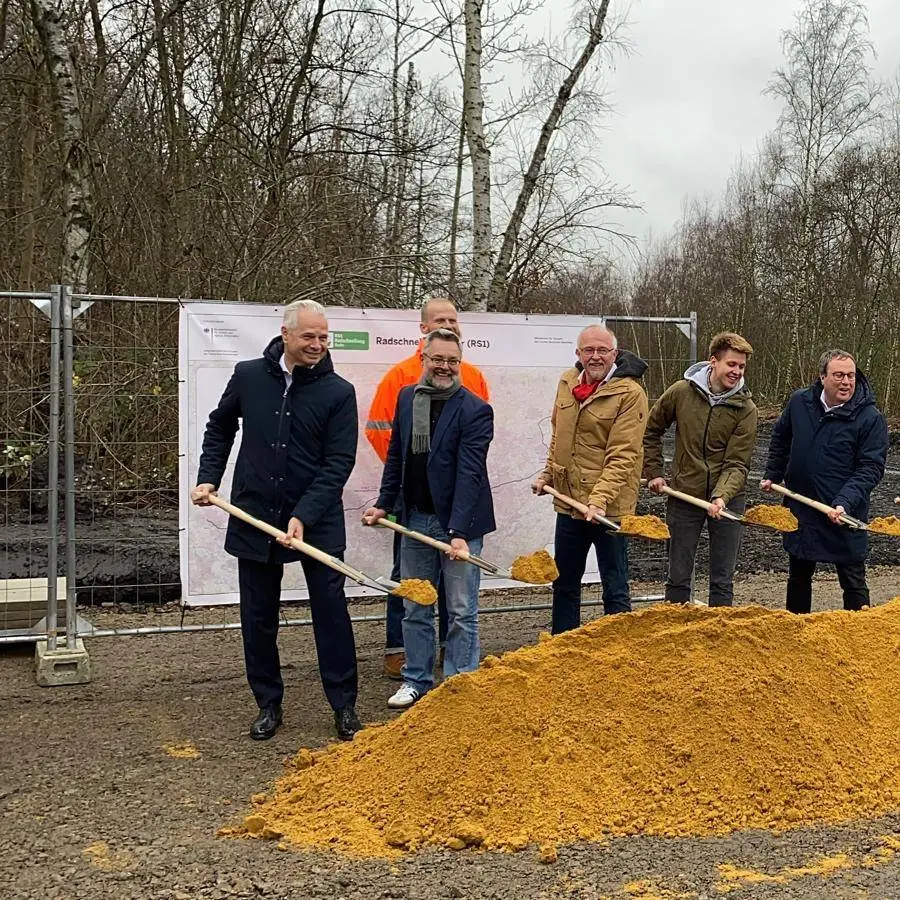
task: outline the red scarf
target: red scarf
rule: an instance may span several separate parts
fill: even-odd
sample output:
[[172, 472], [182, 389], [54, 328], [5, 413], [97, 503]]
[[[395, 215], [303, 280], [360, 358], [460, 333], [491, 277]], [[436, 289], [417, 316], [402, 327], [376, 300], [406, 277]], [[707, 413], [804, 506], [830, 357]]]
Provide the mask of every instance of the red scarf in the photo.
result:
[[597, 389], [602, 382], [590, 382], [586, 379], [580, 382], [572, 388], [573, 395], [578, 402], [581, 403], [588, 399]]

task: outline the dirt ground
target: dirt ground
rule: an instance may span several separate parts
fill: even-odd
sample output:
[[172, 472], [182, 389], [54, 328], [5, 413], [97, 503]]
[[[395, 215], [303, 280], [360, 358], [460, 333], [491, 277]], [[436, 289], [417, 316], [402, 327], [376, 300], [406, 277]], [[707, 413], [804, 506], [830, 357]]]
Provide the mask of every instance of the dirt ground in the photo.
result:
[[[301, 747], [318, 747], [333, 739], [330, 717], [319, 686], [311, 633], [302, 627], [283, 629], [281, 640], [287, 690], [284, 727], [272, 741], [255, 744], [245, 734], [255, 711], [244, 678], [238, 631], [88, 640], [94, 680], [86, 686], [46, 689], [35, 685], [31, 646], [0, 649], [0, 895], [12, 898], [134, 898], [140, 900], [189, 900], [193, 898], [496, 898], [500, 900], [535, 898], [698, 900], [705, 898], [900, 898], [900, 854], [877, 852], [886, 837], [900, 840], [900, 815], [826, 828], [806, 828], [781, 834], [742, 831], [723, 838], [665, 839], [634, 837], [597, 844], [560, 847], [558, 862], [543, 864], [534, 848], [518, 854], [429, 851], [392, 863], [279, 850], [276, 843], [216, 838], [216, 829], [239, 818], [252, 794], [265, 789], [281, 772], [283, 761]], [[359, 712], [367, 724], [389, 719], [385, 701], [395, 685], [380, 676], [383, 625], [366, 623], [356, 626], [361, 686]], [[483, 653], [499, 653], [534, 641], [548, 625], [549, 612], [533, 611], [482, 616]], [[781, 606], [784, 586], [781, 574], [761, 573], [739, 581], [737, 602]], [[87, 611], [97, 627], [177, 622], [174, 610], [146, 615]], [[900, 593], [900, 573], [887, 567], [872, 571], [873, 603], [881, 603]], [[837, 580], [827, 572], [816, 579], [815, 608], [839, 606]], [[200, 751], [197, 759], [172, 759], [164, 746], [190, 742]], [[234, 610], [192, 611], [191, 621], [224, 621]], [[516, 597], [518, 603], [546, 602], [547, 594], [535, 590]], [[635, 584], [635, 595], [657, 592], [659, 584]], [[727, 864], [742, 871], [730, 882], [722, 875]], [[506, 594], [485, 600], [487, 605], [511, 602]], [[356, 606], [353, 613], [372, 613], [373, 606]], [[596, 588], [588, 588], [585, 599], [596, 598]], [[584, 618], [599, 614], [592, 606]]]

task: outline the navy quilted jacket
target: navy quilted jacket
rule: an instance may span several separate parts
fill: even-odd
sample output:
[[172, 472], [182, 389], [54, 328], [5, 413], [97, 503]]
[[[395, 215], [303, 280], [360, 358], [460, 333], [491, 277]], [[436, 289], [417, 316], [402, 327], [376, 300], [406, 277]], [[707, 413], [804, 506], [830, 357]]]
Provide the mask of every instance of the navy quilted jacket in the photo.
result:
[[[783, 481], [788, 488], [832, 506], [843, 506], [848, 515], [868, 522], [869, 495], [884, 476], [888, 446], [888, 432], [885, 418], [875, 405], [875, 397], [865, 376], [857, 370], [856, 389], [851, 399], [843, 406], [825, 413], [821, 402], [822, 384], [818, 381], [809, 388], [794, 392], [773, 429], [765, 476], [775, 482]], [[844, 563], [862, 561], [868, 553], [867, 532], [832, 523], [824, 514], [786, 497], [785, 502], [799, 520], [799, 530], [783, 536], [784, 548], [791, 554], [805, 560]]]
[[[329, 353], [312, 368], [294, 367], [291, 388], [285, 392], [286, 379], [279, 365], [284, 343], [279, 336], [271, 341], [261, 358], [238, 363], [217, 406], [210, 415], [203, 441], [197, 483], [220, 484], [240, 424], [242, 435], [232, 483], [230, 502], [259, 518], [284, 530], [293, 515], [304, 523], [304, 540], [330, 554], [344, 550], [346, 541], [342, 491], [355, 463], [358, 428], [355, 390], [351, 384], [335, 373]], [[257, 528], [231, 517], [229, 522], [224, 549], [233, 556], [260, 561], [287, 562], [298, 560], [300, 553], [283, 547]]]

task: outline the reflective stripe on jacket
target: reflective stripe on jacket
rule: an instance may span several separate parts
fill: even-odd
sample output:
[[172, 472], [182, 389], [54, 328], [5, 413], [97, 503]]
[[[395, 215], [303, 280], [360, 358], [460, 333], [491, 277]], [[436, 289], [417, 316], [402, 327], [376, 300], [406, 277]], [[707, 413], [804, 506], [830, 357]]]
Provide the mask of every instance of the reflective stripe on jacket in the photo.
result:
[[[421, 377], [422, 367], [422, 340], [414, 354], [394, 365], [384, 376], [378, 386], [369, 410], [365, 431], [367, 439], [382, 462], [386, 462], [391, 436], [391, 429], [397, 406], [397, 399], [402, 388], [417, 383]], [[479, 369], [464, 360], [461, 365], [460, 374], [462, 385], [484, 401], [489, 402], [489, 391], [487, 382]]]

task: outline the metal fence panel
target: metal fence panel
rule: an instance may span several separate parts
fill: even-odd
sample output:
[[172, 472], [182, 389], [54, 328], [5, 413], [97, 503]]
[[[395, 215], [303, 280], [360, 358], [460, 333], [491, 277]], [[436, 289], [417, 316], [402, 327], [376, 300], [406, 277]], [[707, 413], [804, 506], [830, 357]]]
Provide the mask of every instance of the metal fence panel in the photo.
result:
[[[64, 286], [61, 290], [60, 342], [53, 344], [49, 315], [37, 308], [36, 301], [49, 308], [50, 294], [0, 294], [7, 308], [0, 329], [0, 361], [6, 374], [0, 385], [0, 491], [3, 512], [0, 578], [46, 578], [51, 570], [67, 576], [69, 616], [62, 607], [59, 624], [67, 623], [70, 640], [76, 629], [75, 605], [113, 604], [144, 609], [181, 598], [178, 557], [178, 299], [77, 295]], [[652, 398], [681, 375], [686, 364], [696, 358], [696, 317], [676, 318], [620, 317], [608, 320], [622, 345], [648, 361], [647, 388]], [[64, 399], [63, 439], [69, 456], [51, 453], [53, 354], [63, 354], [61, 389]], [[635, 556], [660, 569], [664, 563], [664, 546], [643, 544]], [[66, 495], [48, 489], [55, 468], [65, 471]], [[56, 540], [65, 551], [63, 568], [51, 559]], [[42, 601], [57, 590], [55, 578], [49, 586], [34, 589]], [[0, 640], [13, 622], [0, 607]], [[156, 633], [150, 627], [107, 633]]]

